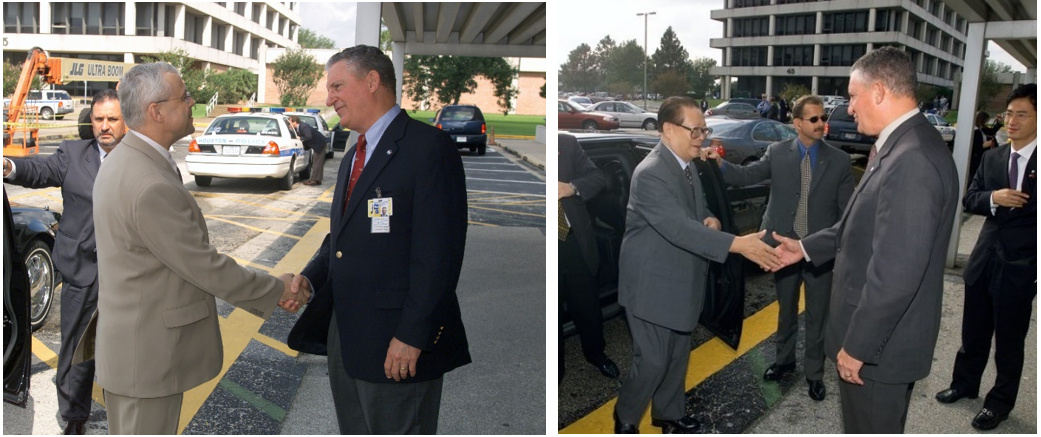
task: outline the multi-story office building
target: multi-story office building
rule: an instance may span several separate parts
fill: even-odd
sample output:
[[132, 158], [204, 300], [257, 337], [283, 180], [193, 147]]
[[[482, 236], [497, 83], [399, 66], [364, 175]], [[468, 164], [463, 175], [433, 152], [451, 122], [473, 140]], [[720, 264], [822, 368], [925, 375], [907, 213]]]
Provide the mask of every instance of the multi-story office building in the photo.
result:
[[[236, 67], [258, 73], [264, 68], [266, 48], [297, 48], [297, 33], [301, 22], [298, 2], [252, 2], [4, 2], [3, 61], [20, 65], [33, 47], [43, 48], [53, 57], [76, 58], [133, 63], [142, 63], [142, 57], [180, 48], [197, 60], [195, 67], [223, 70]], [[85, 83], [61, 85], [74, 95], [83, 95]], [[104, 82], [86, 83], [88, 96], [96, 90], [115, 86]]]
[[712, 69], [712, 74], [722, 77], [722, 98], [779, 94], [788, 83], [801, 85], [819, 95], [846, 95], [850, 65], [866, 52], [882, 46], [897, 46], [908, 52], [918, 67], [920, 83], [953, 89], [962, 68], [965, 51], [966, 20], [939, 0], [725, 0], [724, 9], [711, 11], [712, 19], [723, 22], [725, 38], [711, 39], [709, 46], [723, 50], [722, 65]]

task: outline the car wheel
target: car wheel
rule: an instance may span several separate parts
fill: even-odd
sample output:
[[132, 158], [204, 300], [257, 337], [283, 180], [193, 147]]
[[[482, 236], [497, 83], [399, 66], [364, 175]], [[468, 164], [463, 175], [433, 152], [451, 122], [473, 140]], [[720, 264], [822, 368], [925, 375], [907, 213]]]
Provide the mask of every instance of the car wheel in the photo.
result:
[[28, 247], [25, 263], [30, 285], [30, 321], [32, 331], [36, 331], [43, 326], [52, 306], [56, 276], [50, 249], [46, 243], [40, 240], [36, 240]]
[[49, 108], [45, 107], [41, 109], [40, 114], [42, 118], [46, 120], [50, 120], [52, 119], [54, 114], [53, 112], [54, 111]]
[[299, 173], [301, 180], [310, 180], [311, 176], [313, 164], [313, 152], [312, 150], [308, 165]]
[[478, 145], [478, 150], [477, 155], [482, 156], [486, 154], [487, 145], [486, 143], [482, 143]]
[[205, 176], [195, 175], [194, 177], [196, 185], [200, 187], [209, 187], [212, 181], [212, 176]]
[[595, 121], [591, 120], [587, 120], [582, 123], [582, 128], [585, 130], [593, 131], [598, 129], [598, 125]]
[[279, 186], [281, 190], [291, 190], [294, 182], [294, 170], [296, 157], [292, 157], [287, 174], [280, 180], [280, 184]]
[[642, 126], [644, 130], [657, 130], [657, 124], [656, 120], [652, 119], [648, 119], [644, 121]]
[[476, 154], [478, 149], [478, 146], [476, 145], [472, 145], [468, 146], [468, 149], [471, 154]]

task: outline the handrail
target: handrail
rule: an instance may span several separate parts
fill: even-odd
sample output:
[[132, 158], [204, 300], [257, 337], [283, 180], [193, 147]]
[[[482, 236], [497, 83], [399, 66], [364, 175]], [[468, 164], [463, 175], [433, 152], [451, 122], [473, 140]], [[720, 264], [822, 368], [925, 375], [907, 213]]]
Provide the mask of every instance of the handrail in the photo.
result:
[[256, 102], [256, 93], [254, 92], [249, 99], [247, 103], [247, 107], [251, 108], [255, 106]]
[[217, 103], [218, 94], [216, 91], [208, 102], [206, 107], [206, 111], [207, 117], [213, 110], [213, 109]]

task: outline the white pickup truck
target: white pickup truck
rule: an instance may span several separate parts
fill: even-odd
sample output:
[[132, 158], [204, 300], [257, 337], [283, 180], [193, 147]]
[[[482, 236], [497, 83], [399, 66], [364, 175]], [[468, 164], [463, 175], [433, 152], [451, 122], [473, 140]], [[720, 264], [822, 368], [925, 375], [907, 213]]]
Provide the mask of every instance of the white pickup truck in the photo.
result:
[[[75, 106], [71, 97], [65, 90], [30, 90], [27, 96], [24, 111], [25, 114], [39, 114], [44, 120], [61, 119], [66, 115], [75, 111]], [[11, 99], [5, 98], [3, 101], [5, 115]]]

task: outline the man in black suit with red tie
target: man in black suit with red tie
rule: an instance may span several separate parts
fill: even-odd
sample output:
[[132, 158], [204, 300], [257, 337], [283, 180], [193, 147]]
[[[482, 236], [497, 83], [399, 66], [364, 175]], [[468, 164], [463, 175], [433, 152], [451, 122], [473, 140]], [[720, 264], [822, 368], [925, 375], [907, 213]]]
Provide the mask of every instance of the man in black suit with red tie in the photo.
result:
[[[596, 196], [605, 186], [606, 182], [602, 173], [584, 152], [574, 136], [566, 134], [558, 134], [558, 202], [562, 216], [558, 219], [558, 244], [559, 265], [558, 284], [560, 295], [573, 319], [579, 335], [585, 359], [608, 378], [618, 378], [620, 374], [618, 367], [605, 353], [605, 343], [596, 277], [599, 261], [592, 224], [586, 202]], [[560, 379], [564, 373], [563, 339], [561, 337], [559, 360]]]
[[963, 200], [964, 207], [969, 212], [987, 217], [964, 272], [966, 288], [962, 326], [962, 347], [956, 355], [951, 386], [935, 395], [939, 402], [952, 403], [964, 397], [972, 399], [978, 396], [983, 372], [989, 358], [992, 335], [995, 339], [995, 360], [997, 376], [994, 386], [987, 395], [982, 409], [972, 421], [973, 427], [983, 430], [993, 429], [1006, 419], [1015, 405], [1023, 368], [1025, 338], [1029, 329], [1036, 289], [1037, 268], [1036, 257], [1036, 140], [1037, 134], [1036, 83], [1018, 87], [1008, 96], [1005, 117], [1010, 143], [986, 151]]
[[290, 344], [312, 345], [318, 353], [327, 348], [331, 386], [339, 427], [342, 434], [436, 434], [444, 373], [471, 362], [456, 292], [464, 251], [467, 222], [465, 175], [456, 146], [445, 132], [411, 118], [396, 103], [395, 74], [391, 60], [375, 46], [354, 46], [334, 55], [326, 64], [328, 94], [326, 105], [334, 107], [341, 119], [339, 124], [361, 134], [356, 147], [348, 150], [338, 176], [331, 211], [331, 231], [312, 260], [294, 282], [294, 289], [314, 289], [313, 298], [290, 335]]

